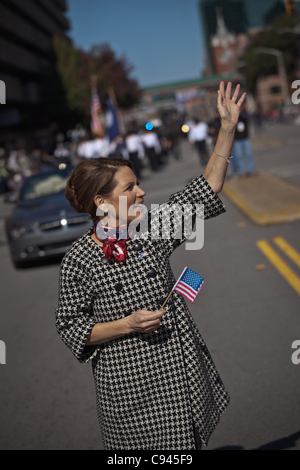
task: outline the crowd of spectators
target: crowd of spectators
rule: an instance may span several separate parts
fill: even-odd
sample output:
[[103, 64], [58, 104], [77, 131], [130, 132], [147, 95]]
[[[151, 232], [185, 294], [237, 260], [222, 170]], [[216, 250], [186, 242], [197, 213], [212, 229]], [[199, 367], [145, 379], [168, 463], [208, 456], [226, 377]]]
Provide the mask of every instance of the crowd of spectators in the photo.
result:
[[47, 145], [40, 143], [31, 148], [21, 149], [0, 147], [0, 194], [19, 191], [26, 178], [40, 172], [47, 172], [57, 168], [63, 168], [67, 165], [74, 166], [84, 159], [105, 157], [130, 159], [139, 173], [147, 166], [153, 171], [157, 171], [165, 161], [165, 157], [172, 151], [178, 160], [178, 141], [180, 134], [180, 125], [175, 126], [175, 119], [170, 119], [168, 124], [149, 130], [143, 125], [132, 123], [128, 126], [127, 132], [119, 136], [110, 143], [108, 136], [93, 137], [81, 128], [81, 132], [74, 132], [69, 135], [58, 134], [55, 144]]
[[[194, 144], [199, 153], [202, 165], [206, 163], [209, 155], [211, 145], [214, 145], [219, 127], [219, 119], [217, 115], [207, 123], [197, 119], [185, 117], [184, 121], [176, 112], [170, 115], [153, 129], [148, 129], [143, 125], [130, 124], [126, 132], [110, 142], [108, 137], [91, 137], [81, 126], [68, 136], [60, 135], [56, 142], [53, 146], [37, 145], [30, 149], [12, 149], [0, 148], [0, 194], [19, 191], [25, 179], [30, 176], [40, 172], [50, 171], [55, 168], [66, 165], [75, 165], [85, 158], [119, 157], [131, 160], [140, 178], [143, 169], [147, 166], [153, 171], [157, 171], [166, 161], [166, 157], [171, 153], [176, 161], [182, 159], [180, 142], [184, 135], [181, 129], [185, 122], [191, 130], [186, 136], [190, 142]], [[251, 117], [252, 126], [256, 133], [260, 133], [265, 125], [276, 123], [287, 123], [291, 121], [280, 110], [274, 109], [268, 116], [257, 113]]]

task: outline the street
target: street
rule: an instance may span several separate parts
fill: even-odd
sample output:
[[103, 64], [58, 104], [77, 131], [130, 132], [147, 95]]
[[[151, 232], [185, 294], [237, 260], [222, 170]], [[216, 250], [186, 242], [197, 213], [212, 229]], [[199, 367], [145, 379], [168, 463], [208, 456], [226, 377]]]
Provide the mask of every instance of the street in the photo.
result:
[[[191, 310], [223, 380], [231, 396], [231, 403], [205, 450], [252, 450], [257, 449], [300, 450], [300, 366], [292, 363], [292, 343], [300, 338], [300, 295], [268, 259], [259, 247], [259, 241], [266, 240], [274, 248], [300, 281], [300, 267], [275, 244], [274, 237], [281, 237], [300, 254], [300, 220], [288, 223], [266, 226], [256, 226], [221, 192], [221, 197], [228, 212], [205, 223], [205, 243], [201, 251], [187, 251], [183, 245], [174, 254], [171, 261], [175, 276], [179, 276], [186, 265], [205, 278], [205, 284]], [[58, 297], [59, 261], [45, 263], [26, 269], [16, 271], [11, 261], [4, 229], [4, 218], [12, 208], [1, 195], [0, 209], [1, 300], [0, 339], [6, 343], [6, 365], [0, 365], [1, 398], [0, 403], [0, 450], [102, 450], [102, 445], [96, 412], [94, 387], [91, 366], [78, 364], [57, 335], [54, 322]], [[253, 137], [255, 165], [260, 173], [273, 173], [288, 182], [300, 185], [299, 135], [300, 127], [295, 125], [273, 124]], [[147, 167], [141, 186], [147, 193], [145, 204], [161, 203], [204, 170], [194, 149], [185, 140], [182, 144], [182, 161], [170, 160], [154, 177]]]

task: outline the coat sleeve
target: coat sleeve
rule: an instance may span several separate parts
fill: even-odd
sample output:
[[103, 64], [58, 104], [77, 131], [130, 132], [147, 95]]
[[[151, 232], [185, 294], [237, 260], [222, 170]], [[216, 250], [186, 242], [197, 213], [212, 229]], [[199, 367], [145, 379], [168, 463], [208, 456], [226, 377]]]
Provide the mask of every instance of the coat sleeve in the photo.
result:
[[59, 295], [58, 307], [56, 310], [56, 328], [59, 335], [63, 341], [80, 363], [88, 363], [98, 352], [99, 346], [86, 346], [86, 342], [94, 326], [98, 323], [93, 316], [93, 310], [92, 306], [93, 298], [92, 290], [89, 288], [89, 284], [86, 280], [83, 272], [74, 263], [69, 262], [70, 256], [63, 259], [60, 272]]
[[151, 225], [150, 233], [152, 238], [164, 241], [168, 244], [172, 251], [192, 236], [193, 229], [195, 228], [196, 219], [205, 220], [218, 216], [226, 211], [225, 207], [219, 197], [213, 190], [202, 174], [193, 180], [182, 190], [172, 195], [168, 201], [151, 211], [150, 221]]

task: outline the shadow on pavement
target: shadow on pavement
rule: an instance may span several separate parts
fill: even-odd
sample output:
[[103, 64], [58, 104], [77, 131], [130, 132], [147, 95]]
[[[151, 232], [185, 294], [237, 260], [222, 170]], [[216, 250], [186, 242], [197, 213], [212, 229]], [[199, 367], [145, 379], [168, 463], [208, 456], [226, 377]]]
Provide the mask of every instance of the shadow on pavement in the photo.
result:
[[[250, 450], [283, 450], [290, 449], [294, 447], [295, 447], [297, 442], [300, 437], [300, 431], [297, 432], [287, 437], [279, 439]], [[241, 446], [225, 446], [224, 447], [220, 447], [210, 450], [246, 450]]]

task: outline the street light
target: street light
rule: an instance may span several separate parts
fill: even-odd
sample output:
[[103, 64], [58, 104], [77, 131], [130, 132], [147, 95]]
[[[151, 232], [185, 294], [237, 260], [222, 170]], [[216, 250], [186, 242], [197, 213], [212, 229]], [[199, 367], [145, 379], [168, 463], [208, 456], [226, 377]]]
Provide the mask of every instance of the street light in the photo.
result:
[[253, 49], [253, 54], [258, 54], [262, 53], [274, 55], [277, 57], [278, 67], [279, 74], [282, 85], [282, 90], [285, 103], [288, 103], [290, 98], [287, 78], [285, 66], [282, 52], [279, 50], [271, 48], [265, 47], [260, 47]]

